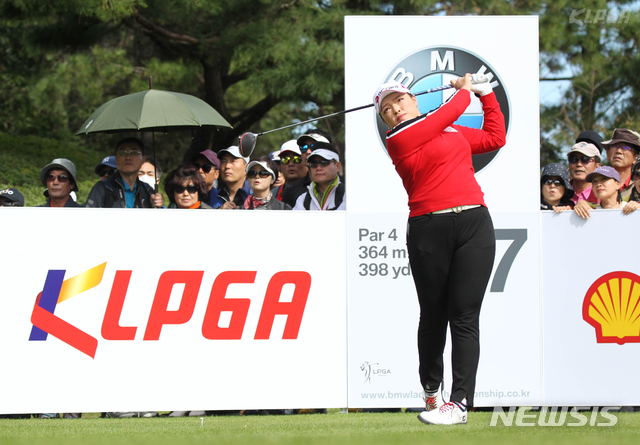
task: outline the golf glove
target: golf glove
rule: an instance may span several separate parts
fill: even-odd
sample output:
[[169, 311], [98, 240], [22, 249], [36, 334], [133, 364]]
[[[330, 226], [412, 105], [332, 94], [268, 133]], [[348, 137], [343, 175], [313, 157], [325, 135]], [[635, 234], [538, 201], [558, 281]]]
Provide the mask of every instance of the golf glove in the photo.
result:
[[[476, 94], [480, 96], [484, 96], [491, 93], [492, 91], [491, 81], [493, 77], [494, 77], [492, 73], [484, 74], [476, 73], [471, 76], [472, 83], [472, 87], [471, 91]], [[473, 83], [477, 81], [482, 77], [487, 77], [488, 81], [481, 83]]]

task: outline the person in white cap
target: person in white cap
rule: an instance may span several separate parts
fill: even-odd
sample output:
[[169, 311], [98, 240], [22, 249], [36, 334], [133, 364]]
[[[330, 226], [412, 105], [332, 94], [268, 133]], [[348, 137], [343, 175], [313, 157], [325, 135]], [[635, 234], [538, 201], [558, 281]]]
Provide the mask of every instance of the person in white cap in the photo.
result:
[[231, 146], [227, 148], [220, 150], [217, 155], [220, 162], [220, 169], [219, 180], [223, 183], [218, 190], [217, 204], [211, 206], [214, 208], [227, 209], [237, 209], [243, 205], [250, 192], [249, 184], [246, 180], [246, 167], [249, 161], [249, 157], [242, 157], [238, 146]]
[[253, 193], [247, 197], [241, 209], [250, 210], [291, 210], [291, 206], [275, 198], [272, 192], [272, 188], [278, 176], [278, 169], [277, 164], [266, 156], [262, 156], [248, 164], [246, 169], [247, 179]]
[[592, 184], [586, 181], [587, 175], [591, 173], [597, 168], [601, 166], [600, 152], [596, 145], [584, 141], [574, 144], [567, 155], [571, 180], [571, 184], [575, 193], [571, 200], [576, 204], [582, 200], [596, 205], [599, 203], [592, 191]]
[[[409, 88], [395, 81], [381, 85], [374, 94], [374, 105], [378, 114], [391, 130], [386, 134], [387, 151], [408, 193], [410, 214], [407, 229], [407, 248], [420, 308], [418, 335], [419, 374], [425, 393], [425, 410], [417, 416], [422, 423], [451, 425], [467, 423], [467, 408], [473, 406], [473, 401], [480, 348], [479, 339], [479, 318], [481, 305], [492, 270], [495, 253], [495, 234], [491, 218], [483, 198], [483, 193], [474, 176], [472, 154], [486, 153], [501, 148], [506, 142], [505, 120], [489, 81], [472, 85], [473, 75], [467, 74], [450, 82], [457, 91], [437, 109], [424, 114], [419, 109], [417, 99]], [[472, 91], [480, 97], [484, 114], [483, 129], [475, 129], [454, 124], [470, 105]], [[450, 400], [445, 403], [442, 394], [443, 358], [448, 326], [451, 330], [453, 379]]]
[[333, 150], [330, 144], [318, 141], [308, 159], [311, 177], [312, 181], [309, 185], [306, 192], [299, 196], [293, 210], [345, 210], [346, 206], [345, 191], [344, 183], [341, 182], [338, 173], [341, 167], [338, 154]]

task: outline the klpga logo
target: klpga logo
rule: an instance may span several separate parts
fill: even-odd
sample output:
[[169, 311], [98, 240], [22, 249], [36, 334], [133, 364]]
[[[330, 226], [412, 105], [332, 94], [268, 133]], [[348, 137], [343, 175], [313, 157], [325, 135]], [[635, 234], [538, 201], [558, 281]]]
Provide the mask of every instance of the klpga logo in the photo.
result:
[[[104, 263], [64, 281], [66, 270], [49, 270], [43, 290], [36, 298], [31, 318], [32, 328], [29, 341], [46, 341], [48, 335], [52, 335], [90, 357], [95, 358], [98, 343], [98, 339], [56, 316], [55, 311], [58, 304], [100, 284], [107, 264]], [[297, 339], [311, 285], [311, 275], [303, 271], [285, 271], [275, 273], [268, 283], [253, 340], [269, 340], [276, 315], [286, 315], [286, 320], [282, 339]], [[163, 326], [185, 324], [192, 318], [205, 271], [166, 271], [160, 276], [146, 326], [143, 341], [158, 341]], [[226, 298], [228, 287], [234, 284], [253, 284], [258, 271], [225, 271], [216, 276], [212, 286], [202, 325], [201, 335], [207, 340], [238, 340], [242, 338], [251, 302], [251, 298]], [[104, 340], [121, 341], [134, 341], [138, 326], [121, 326], [120, 319], [132, 274], [132, 271], [117, 270], [105, 311], [100, 334]], [[183, 286], [179, 309], [169, 310], [169, 302], [174, 285]], [[289, 298], [281, 300], [285, 285], [294, 285], [293, 293]]]

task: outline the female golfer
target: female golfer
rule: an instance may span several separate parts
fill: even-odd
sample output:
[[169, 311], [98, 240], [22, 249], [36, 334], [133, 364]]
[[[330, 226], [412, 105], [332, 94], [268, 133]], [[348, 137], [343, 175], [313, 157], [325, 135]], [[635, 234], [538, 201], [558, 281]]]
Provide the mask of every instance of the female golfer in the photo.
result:
[[[422, 422], [430, 424], [452, 424], [467, 423], [467, 407], [472, 407], [479, 356], [479, 317], [482, 300], [493, 266], [495, 250], [495, 235], [490, 215], [484, 203], [482, 191], [475, 179], [471, 155], [497, 150], [505, 144], [504, 117], [489, 82], [472, 85], [472, 74], [450, 81], [457, 91], [440, 107], [425, 114], [420, 113], [416, 97], [404, 86], [396, 82], [382, 84], [373, 96], [376, 110], [390, 129], [386, 137], [388, 152], [408, 194], [410, 212], [407, 229], [407, 241], [410, 263], [421, 310], [418, 333], [419, 373], [425, 393], [426, 409], [418, 417]], [[474, 129], [454, 124], [470, 104], [472, 91], [480, 96], [484, 113], [483, 129]], [[442, 397], [443, 355], [448, 324], [451, 330], [453, 380], [450, 401], [445, 404]]]

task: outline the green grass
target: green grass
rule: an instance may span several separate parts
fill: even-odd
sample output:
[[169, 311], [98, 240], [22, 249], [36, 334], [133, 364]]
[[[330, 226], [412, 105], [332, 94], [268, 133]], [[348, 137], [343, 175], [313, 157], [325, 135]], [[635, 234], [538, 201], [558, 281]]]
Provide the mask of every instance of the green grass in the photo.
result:
[[414, 444], [446, 445], [477, 444], [481, 445], [558, 443], [587, 445], [598, 444], [636, 444], [640, 438], [640, 414], [618, 413], [617, 425], [610, 427], [538, 427], [490, 427], [491, 412], [470, 413], [468, 425], [444, 426], [425, 426], [417, 420], [415, 413], [380, 414], [376, 413], [357, 413], [341, 414], [332, 412], [326, 414], [283, 416], [241, 416], [205, 417], [203, 427], [200, 418], [148, 418], [112, 419], [86, 418], [77, 420], [57, 419], [0, 420], [0, 444], [145, 444], [197, 445], [202, 444], [234, 445], [259, 443], [272, 444], [391, 444], [395, 445]]

